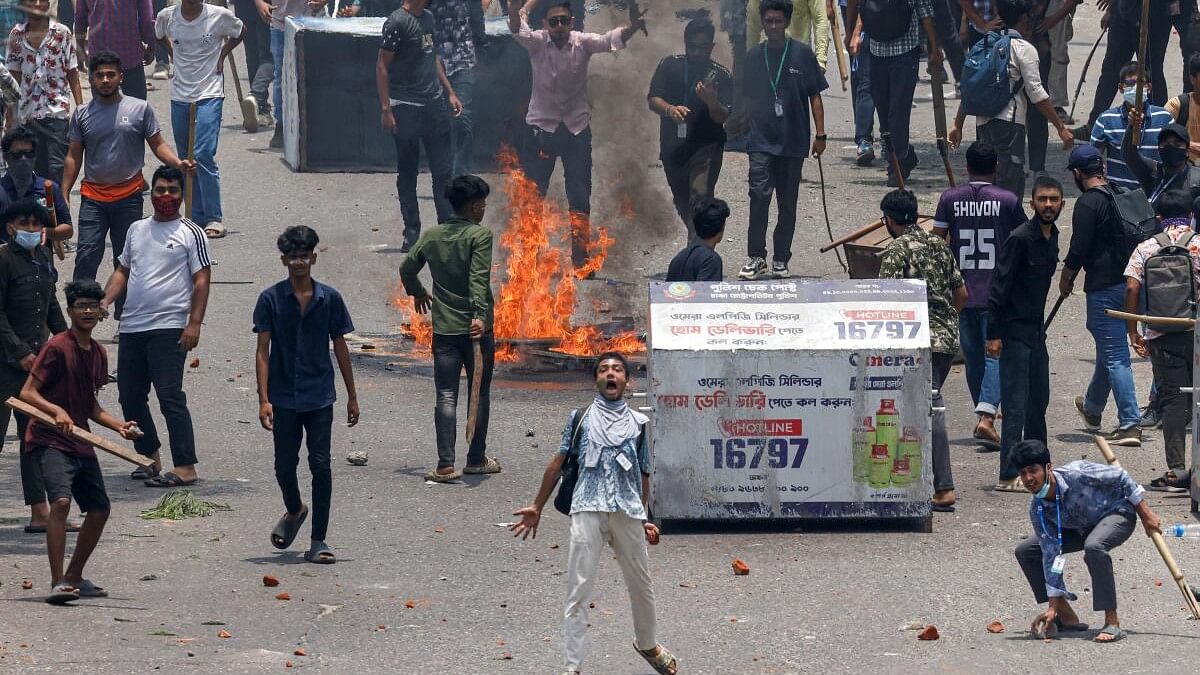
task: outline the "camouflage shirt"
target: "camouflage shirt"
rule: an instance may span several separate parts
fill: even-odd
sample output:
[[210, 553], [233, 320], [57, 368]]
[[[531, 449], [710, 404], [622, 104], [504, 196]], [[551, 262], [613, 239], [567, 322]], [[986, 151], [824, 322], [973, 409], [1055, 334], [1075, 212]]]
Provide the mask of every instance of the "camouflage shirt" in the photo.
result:
[[950, 248], [942, 239], [916, 225], [911, 225], [901, 236], [890, 243], [883, 253], [879, 278], [894, 278], [921, 279], [926, 281], [932, 351], [940, 353], [955, 354], [958, 350], [958, 313], [954, 308], [952, 301], [953, 291], [965, 284]]

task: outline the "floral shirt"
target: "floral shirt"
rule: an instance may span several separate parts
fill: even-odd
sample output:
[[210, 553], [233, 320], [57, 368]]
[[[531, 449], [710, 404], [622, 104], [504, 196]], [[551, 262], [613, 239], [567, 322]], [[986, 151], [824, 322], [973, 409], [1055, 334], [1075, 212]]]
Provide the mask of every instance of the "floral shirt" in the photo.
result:
[[20, 100], [17, 111], [19, 121], [23, 123], [30, 119], [41, 119], [45, 118], [68, 119], [70, 115], [72, 95], [67, 78], [69, 72], [78, 68], [76, 51], [71, 31], [62, 24], [51, 21], [40, 46], [36, 49], [27, 41], [27, 23], [21, 23], [13, 28], [9, 37], [7, 53], [7, 66], [18, 78], [20, 89]]
[[462, 70], [473, 68], [476, 64], [476, 53], [473, 33], [470, 26], [470, 11], [467, 0], [437, 0], [427, 8], [433, 13], [435, 20], [434, 40], [438, 55], [442, 62], [447, 78]]
[[[644, 433], [636, 439], [627, 440], [619, 447], [603, 447], [597, 465], [591, 468], [584, 466], [582, 449], [588, 436], [588, 425], [586, 416], [579, 426], [578, 433], [573, 435], [577, 413], [586, 415], [586, 408], [581, 408], [570, 415], [561, 440], [559, 452], [564, 455], [575, 454], [579, 460], [579, 474], [572, 501], [571, 513], [586, 512], [601, 512], [605, 513], [622, 512], [633, 519], [644, 520], [647, 516], [642, 499], [641, 475], [649, 475], [651, 468], [649, 451]], [[619, 459], [622, 455], [630, 462], [630, 469], [624, 469]]]

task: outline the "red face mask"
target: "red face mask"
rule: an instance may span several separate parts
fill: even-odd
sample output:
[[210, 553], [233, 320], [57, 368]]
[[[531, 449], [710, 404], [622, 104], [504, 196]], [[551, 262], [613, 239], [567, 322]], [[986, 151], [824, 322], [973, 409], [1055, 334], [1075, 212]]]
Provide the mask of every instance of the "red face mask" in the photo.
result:
[[182, 202], [182, 197], [168, 194], [162, 195], [153, 195], [151, 200], [156, 217], [161, 220], [171, 220], [178, 216], [179, 209]]

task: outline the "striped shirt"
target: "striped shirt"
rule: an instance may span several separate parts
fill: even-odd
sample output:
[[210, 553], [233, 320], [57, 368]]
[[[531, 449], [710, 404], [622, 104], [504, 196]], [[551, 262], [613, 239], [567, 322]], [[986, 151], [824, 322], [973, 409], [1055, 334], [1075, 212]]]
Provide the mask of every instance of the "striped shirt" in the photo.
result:
[[87, 58], [92, 57], [102, 51], [112, 51], [120, 58], [122, 70], [128, 70], [142, 67], [145, 48], [156, 43], [154, 24], [156, 15], [150, 0], [77, 0], [74, 30], [76, 36], [87, 36]]
[[[1123, 103], [1104, 112], [1097, 118], [1091, 134], [1091, 143], [1107, 156], [1106, 173], [1111, 183], [1125, 189], [1137, 189], [1142, 187], [1122, 158], [1121, 147], [1128, 121], [1128, 117], [1125, 104]], [[1160, 130], [1165, 126], [1173, 122], [1172, 116], [1166, 109], [1146, 103], [1148, 114], [1139, 149], [1141, 155], [1156, 162], [1160, 161], [1157, 143]]]
[[904, 35], [892, 41], [881, 41], [873, 38], [869, 38], [869, 48], [872, 55], [879, 57], [893, 57], [905, 54], [915, 49], [920, 45], [922, 37], [921, 23], [924, 18], [933, 18], [934, 14], [931, 0], [896, 0], [902, 2], [909, 2], [913, 8], [908, 29]]

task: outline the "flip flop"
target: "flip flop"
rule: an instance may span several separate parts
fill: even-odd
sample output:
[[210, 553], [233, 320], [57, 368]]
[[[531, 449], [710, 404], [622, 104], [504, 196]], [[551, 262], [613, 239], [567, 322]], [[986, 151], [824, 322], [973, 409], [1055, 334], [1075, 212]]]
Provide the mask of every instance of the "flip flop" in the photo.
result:
[[636, 642], [633, 647], [651, 666], [655, 671], [661, 675], [675, 675], [678, 670], [678, 664], [676, 658], [666, 648], [659, 644], [655, 647], [658, 651], [657, 655], [652, 655], [654, 650], [643, 651], [637, 648]]
[[186, 481], [172, 472], [169, 472], [150, 480], [144, 482], [145, 487], [168, 488], [173, 488], [190, 486], [195, 484], [198, 479], [194, 479]]
[[502, 469], [500, 463], [493, 457], [485, 457], [485, 462], [481, 465], [477, 465], [473, 466], [469, 465], [463, 468], [463, 474], [489, 474], [500, 473]]
[[448, 483], [460, 479], [463, 475], [462, 471], [456, 470], [449, 474], [440, 474], [435, 470], [431, 470], [424, 476], [424, 480], [439, 483]]
[[936, 512], [951, 513], [956, 511], [956, 507], [953, 503], [949, 504], [939, 504], [931, 502], [931, 507], [932, 511]]
[[51, 593], [45, 600], [48, 604], [59, 605], [63, 605], [71, 601], [79, 599], [80, 596], [78, 590], [70, 584], [64, 583], [60, 583], [53, 588]]
[[[26, 525], [24, 528], [24, 532], [30, 534], [45, 534], [47, 531], [47, 526], [42, 526]], [[77, 525], [68, 524], [66, 528], [66, 532], [71, 533], [78, 533], [81, 528]]]
[[219, 221], [212, 221], [205, 225], [204, 230], [206, 237], [210, 239], [217, 239], [225, 237], [227, 233], [223, 222]]
[[273, 546], [279, 549], [287, 549], [291, 545], [307, 517], [309, 510], [307, 506], [302, 506], [302, 510], [298, 516], [294, 518], [289, 518], [289, 514], [286, 513], [278, 522], [271, 534], [270, 539]]
[[336, 563], [336, 557], [333, 551], [323, 542], [313, 543], [311, 548], [304, 553], [304, 559], [310, 563], [321, 564], [332, 564]]
[[1084, 623], [1067, 624], [1063, 622], [1061, 618], [1056, 616], [1053, 623], [1059, 632], [1083, 632], [1088, 630], [1088, 624]]
[[1094, 638], [1093, 641], [1103, 644], [1113, 643], [1122, 640], [1126, 635], [1124, 631], [1121, 628], [1107, 624], [1097, 634], [1097, 638], [1101, 635], [1107, 635], [1112, 637], [1108, 640], [1099, 640]]
[[130, 477], [133, 480], [142, 480], [153, 479], [159, 476], [160, 472], [159, 469], [151, 467], [139, 467], [131, 472]]
[[98, 597], [108, 597], [108, 591], [102, 587], [98, 586], [89, 580], [83, 579], [75, 587], [79, 597], [95, 598]]

